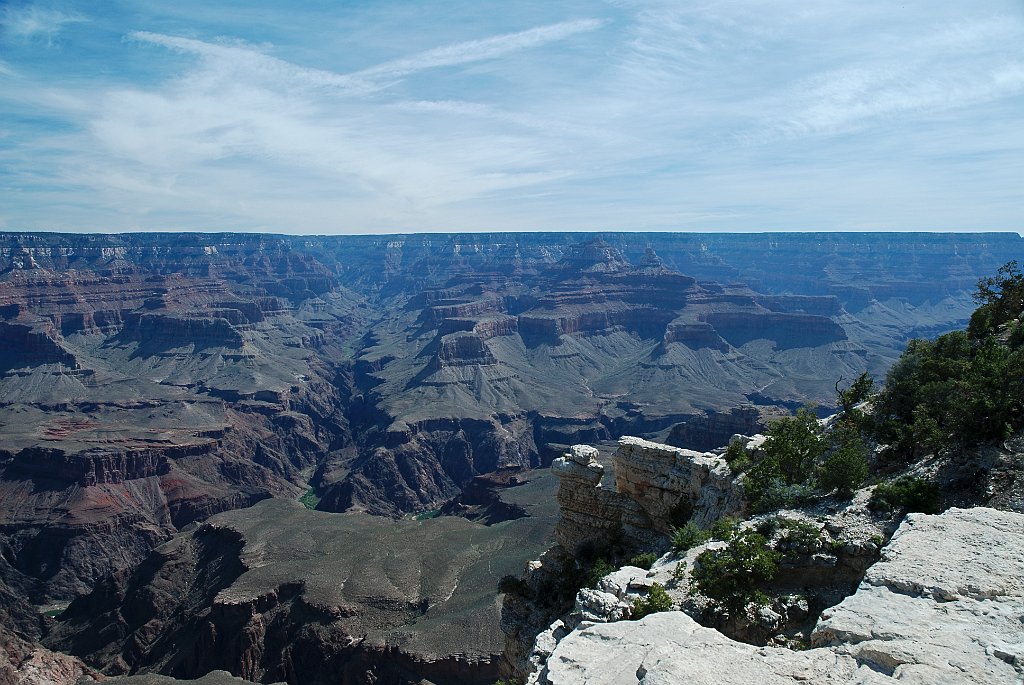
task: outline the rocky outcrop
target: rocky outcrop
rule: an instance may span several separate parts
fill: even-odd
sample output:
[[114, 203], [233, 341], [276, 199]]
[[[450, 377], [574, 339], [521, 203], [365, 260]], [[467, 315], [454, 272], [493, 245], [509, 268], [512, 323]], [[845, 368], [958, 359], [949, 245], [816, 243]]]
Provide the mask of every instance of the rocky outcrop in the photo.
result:
[[856, 593], [825, 613], [812, 636], [814, 648], [804, 651], [746, 645], [730, 640], [716, 630], [702, 627], [682, 612], [657, 613], [638, 621], [586, 625], [563, 638], [554, 648], [539, 681], [550, 685], [704, 682], [713, 663], [715, 683], [810, 683], [815, 685], [900, 682], [1016, 685], [1024, 675], [1024, 647], [1021, 643], [1021, 618], [1024, 602], [1024, 515], [979, 508], [965, 510], [953, 509], [939, 516], [910, 515], [883, 551], [883, 558], [869, 570]]
[[911, 513], [883, 551], [882, 560], [870, 568], [856, 594], [826, 612], [812, 635], [812, 645], [833, 651], [894, 679], [939, 682], [1012, 683], [1024, 679], [1024, 646], [1021, 617], [1024, 613], [1024, 515], [984, 508], [952, 509], [937, 517]]
[[[734, 483], [722, 458], [710, 453], [703, 454], [631, 437], [622, 438], [609, 466], [614, 470], [614, 483], [605, 482], [605, 468], [598, 460], [599, 450], [586, 445], [575, 445], [550, 468], [559, 481], [558, 495], [559, 517], [555, 532], [556, 545], [529, 565], [519, 587], [505, 595], [500, 626], [505, 634], [505, 668], [522, 677], [536, 667], [535, 640], [554, 641], [595, 608], [577, 607], [578, 616], [567, 624], [559, 619], [575, 601], [609, 605], [599, 609], [612, 615], [625, 616], [617, 596], [576, 594], [577, 587], [566, 586], [566, 579], [578, 575], [577, 558], [617, 543], [630, 552], [663, 548], [670, 528], [691, 518], [706, 523], [740, 511], [743, 505], [741, 489]], [[558, 597], [567, 590], [571, 597]]]
[[504, 300], [496, 297], [482, 299], [465, 302], [454, 299], [433, 304], [428, 310], [430, 319], [435, 325], [439, 325], [444, 321], [449, 319], [470, 318], [503, 313], [505, 311]]
[[116, 449], [93, 448], [70, 454], [61, 449], [32, 447], [21, 450], [14, 457], [9, 468], [10, 472], [46, 479], [61, 480], [88, 486], [104, 483], [116, 484], [129, 480], [165, 475], [170, 471], [170, 460], [209, 455], [220, 445], [216, 440], [205, 440], [196, 443], [132, 449]]
[[666, 328], [662, 341], [662, 350], [671, 343], [681, 343], [692, 349], [711, 348], [723, 352], [728, 350], [729, 345], [710, 323], [701, 321], [693, 322], [679, 322], [673, 321]]
[[799, 313], [827, 317], [834, 316], [840, 313], [842, 309], [842, 305], [838, 297], [832, 296], [778, 295], [762, 295], [755, 298], [756, 303], [774, 312], [791, 313]]
[[754, 435], [765, 429], [765, 418], [761, 410], [751, 405], [732, 408], [729, 412], [718, 412], [710, 411], [701, 416], [695, 416], [673, 426], [664, 442], [672, 446], [701, 451], [709, 450], [727, 444], [733, 435]]
[[673, 527], [691, 519], [703, 526], [724, 516], [740, 513], [744, 505], [742, 490], [736, 485], [726, 463], [718, 456], [651, 442], [635, 437], [623, 437], [613, 458], [614, 488], [602, 484], [604, 468], [597, 460], [597, 449], [584, 445], [574, 445], [569, 453], [553, 462], [552, 469], [561, 481], [558, 497], [561, 515], [556, 531], [556, 541], [571, 554], [584, 545], [607, 539], [613, 530], [620, 529], [640, 547], [650, 546], [661, 536], [667, 535]]
[[613, 489], [604, 489], [601, 484], [605, 468], [596, 461], [597, 449], [584, 445], [574, 445], [568, 454], [554, 461], [550, 469], [561, 480], [558, 495], [560, 516], [555, 535], [557, 544], [571, 556], [585, 546], [605, 541], [618, 529], [632, 540], [651, 542], [656, 536], [651, 518], [638, 503]]
[[384, 682], [409, 685], [423, 681], [478, 685], [495, 682], [502, 643], [494, 592], [499, 578], [539, 552], [554, 521], [549, 486], [540, 481], [516, 486], [536, 490], [529, 515], [493, 528], [457, 517], [396, 521], [376, 517], [335, 515], [309, 511], [296, 503], [270, 499], [244, 512], [225, 513], [158, 548], [132, 573], [119, 572], [89, 595], [73, 602], [45, 642], [50, 646], [72, 652], [108, 675], [152, 672], [192, 679], [217, 668], [256, 682], [284, 681], [304, 685]]
[[739, 513], [744, 505], [743, 489], [737, 485], [727, 464], [718, 455], [677, 448], [632, 437], [623, 437], [614, 457], [615, 487], [618, 492], [636, 501], [650, 516], [656, 530], [663, 533], [687, 520], [693, 520], [699, 525], [705, 525], [725, 516]]
[[842, 326], [825, 316], [806, 314], [743, 312], [715, 312], [704, 315], [704, 320], [712, 325], [725, 340], [735, 347], [739, 347], [752, 340], [765, 339], [772, 340], [781, 350], [797, 347], [811, 347], [847, 340], [847, 335]]
[[0, 339], [5, 342], [0, 354], [0, 372], [46, 364], [60, 364], [72, 369], [79, 369], [80, 365], [74, 355], [60, 345], [51, 326], [44, 324], [34, 326], [25, 324], [11, 323], [0, 321]]
[[[244, 318], [239, 310], [210, 309], [204, 317], [173, 315], [154, 313], [132, 313], [127, 316], [121, 334], [122, 338], [148, 344], [156, 344], [168, 347], [191, 344], [200, 347], [217, 347], [240, 348], [244, 345], [244, 338], [235, 325], [243, 323]], [[224, 314], [238, 313], [231, 322]]]
[[430, 368], [436, 370], [451, 366], [487, 366], [497, 364], [496, 360], [482, 337], [471, 332], [444, 335], [440, 337], [434, 363]]

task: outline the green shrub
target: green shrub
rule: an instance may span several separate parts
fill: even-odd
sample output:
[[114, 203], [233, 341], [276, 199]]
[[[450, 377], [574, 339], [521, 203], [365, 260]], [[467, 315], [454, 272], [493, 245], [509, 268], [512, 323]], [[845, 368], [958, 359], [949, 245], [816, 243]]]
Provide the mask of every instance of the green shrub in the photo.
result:
[[869, 472], [867, 459], [868, 449], [858, 431], [848, 426], [835, 428], [831, 437], [836, 443], [830, 454], [818, 469], [818, 484], [822, 491], [827, 492], [836, 491], [837, 496], [843, 499], [850, 499], [857, 487], [861, 485], [867, 477]]
[[854, 412], [854, 406], [868, 399], [873, 388], [874, 382], [867, 372], [863, 372], [851, 384], [846, 390], [839, 390], [839, 382], [836, 383], [836, 390], [838, 395], [839, 403], [844, 418], [850, 418], [855, 419]]
[[631, 618], [635, 620], [654, 613], [668, 611], [672, 609], [672, 601], [670, 597], [663, 586], [658, 583], [653, 583], [647, 596], [635, 599], [633, 606]]
[[709, 533], [699, 528], [695, 522], [689, 521], [684, 526], [673, 529], [671, 541], [673, 553], [681, 553], [687, 551], [692, 548], [709, 540]]
[[778, 571], [781, 555], [768, 547], [766, 538], [752, 530], [745, 530], [735, 534], [725, 548], [705, 551], [697, 559], [698, 565], [691, 573], [691, 590], [710, 599], [723, 608], [732, 616], [740, 615], [750, 603], [762, 604], [767, 602], [767, 597], [758, 589], [764, 584], [772, 580]]
[[678, 554], [710, 540], [729, 540], [735, 535], [739, 528], [739, 519], [727, 516], [715, 521], [706, 529], [701, 529], [695, 522], [691, 521], [684, 526], [673, 530], [671, 542], [673, 551]]
[[1024, 308], [1024, 276], [1016, 262], [1010, 262], [999, 269], [997, 276], [980, 280], [974, 297], [979, 306], [972, 316], [967, 330], [948, 333], [932, 341], [911, 340], [904, 353], [889, 371], [884, 389], [875, 399], [873, 430], [879, 441], [893, 446], [895, 455], [905, 461], [945, 448], [971, 447], [987, 441], [1002, 439], [1024, 425], [1024, 330], [1020, 323]]
[[1024, 309], [1024, 276], [1015, 259], [998, 268], [997, 276], [979, 279], [973, 298], [980, 306], [972, 315], [968, 330], [973, 337], [981, 338], [998, 332], [1000, 327], [1019, 317]]
[[799, 507], [817, 499], [819, 494], [813, 484], [798, 484], [788, 485], [780, 477], [764, 483], [747, 481], [744, 487], [751, 504], [751, 508], [754, 513], [762, 513], [782, 509], [790, 509]]
[[317, 494], [315, 488], [310, 488], [299, 498], [299, 502], [308, 509], [315, 510], [319, 503], [321, 498]]
[[746, 495], [754, 512], [768, 511], [784, 506], [795, 506], [803, 502], [806, 496], [814, 497], [814, 477], [816, 464], [829, 445], [822, 435], [820, 425], [811, 410], [803, 407], [794, 417], [782, 418], [771, 425], [763, 447], [765, 455], [760, 461], [748, 468], [743, 482]]
[[821, 435], [821, 429], [816, 417], [809, 408], [801, 408], [794, 417], [785, 417], [775, 422], [769, 427], [766, 440], [763, 447], [766, 455], [765, 461], [772, 461], [786, 484], [806, 484], [812, 475], [817, 460], [824, 452], [827, 446]]
[[821, 535], [821, 529], [816, 525], [808, 521], [781, 516], [773, 516], [762, 521], [758, 524], [756, 530], [767, 539], [778, 533], [783, 540], [800, 547], [807, 547], [812, 548], [818, 545]]
[[737, 475], [749, 469], [753, 462], [750, 457], [742, 440], [733, 440], [729, 444], [724, 455], [724, 458], [729, 466], [733, 474]]
[[590, 567], [587, 572], [584, 587], [595, 588], [600, 580], [605, 576], [616, 571], [617, 567], [606, 560], [602, 558], [596, 560]]
[[658, 557], [654, 552], [646, 552], [634, 556], [629, 560], [628, 565], [642, 568], [648, 571]]
[[905, 513], [917, 512], [929, 514], [939, 513], [941, 507], [939, 491], [935, 484], [925, 479], [914, 477], [905, 477], [888, 484], [884, 483], [876, 486], [869, 501], [869, 508], [873, 511], [889, 513], [900, 509]]
[[708, 539], [727, 541], [733, 538], [739, 530], [739, 519], [735, 517], [727, 516], [716, 520], [711, 525], [707, 530]]

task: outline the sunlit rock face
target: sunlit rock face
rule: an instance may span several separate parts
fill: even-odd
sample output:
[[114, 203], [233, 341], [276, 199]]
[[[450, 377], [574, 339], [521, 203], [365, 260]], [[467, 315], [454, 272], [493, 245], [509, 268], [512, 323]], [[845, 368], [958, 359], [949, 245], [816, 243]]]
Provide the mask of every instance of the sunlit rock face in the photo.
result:
[[552, 470], [560, 480], [558, 495], [560, 518], [555, 533], [558, 544], [571, 554], [585, 545], [606, 541], [617, 530], [641, 547], [669, 533], [673, 526], [681, 525], [677, 518], [691, 519], [704, 526], [722, 517], [741, 513], [744, 506], [743, 493], [723, 459], [713, 453], [700, 453], [627, 436], [620, 439], [612, 460], [615, 482], [603, 485], [604, 468], [597, 460], [597, 450], [586, 445], [574, 445], [567, 454], [553, 462]]
[[868, 682], [883, 683], [1019, 684], [1022, 666], [1021, 623], [1024, 607], [1024, 515], [985, 508], [953, 509], [939, 515], [910, 514], [883, 551], [882, 560], [871, 567], [856, 593], [825, 612], [812, 636], [813, 647], [803, 652], [738, 643], [676, 611], [654, 614], [641, 620], [583, 625], [555, 645], [537, 682], [556, 685], [634, 682], [643, 684], [693, 682], [798, 684], [833, 685]]

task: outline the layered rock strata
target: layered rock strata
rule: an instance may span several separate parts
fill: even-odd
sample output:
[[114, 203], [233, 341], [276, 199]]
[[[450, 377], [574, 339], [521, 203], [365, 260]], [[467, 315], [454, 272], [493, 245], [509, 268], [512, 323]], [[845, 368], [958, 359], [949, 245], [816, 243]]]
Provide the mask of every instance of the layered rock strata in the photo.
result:
[[555, 532], [556, 545], [529, 565], [522, 581], [523, 592], [506, 594], [502, 607], [501, 628], [505, 635], [504, 668], [523, 678], [538, 665], [530, 664], [535, 638], [546, 631], [551, 634], [551, 625], [568, 608], [551, 599], [561, 579], [576, 573], [577, 556], [586, 551], [606, 547], [613, 539], [636, 551], [664, 548], [671, 527], [691, 518], [705, 523], [743, 511], [742, 489], [735, 484], [723, 459], [712, 453], [700, 453], [631, 437], [621, 438], [608, 466], [614, 471], [614, 482], [605, 482], [605, 466], [598, 461], [599, 451], [588, 445], [573, 445], [563, 457], [554, 460], [551, 469], [560, 482], [557, 496], [559, 516]]
[[[0, 534], [18, 572], [37, 579], [33, 599], [70, 598], [112, 569], [139, 562], [144, 551], [191, 521], [270, 496], [295, 497], [312, 487], [323, 508], [397, 516], [440, 508], [479, 474], [502, 468], [545, 465], [564, 445], [663, 431], [684, 420], [692, 428], [679, 444], [701, 450], [721, 428], [711, 417], [750, 403], [772, 407], [833, 400], [835, 376], [884, 371], [911, 332], [955, 327], [973, 308], [968, 294], [977, 280], [1020, 252], [1020, 236], [895, 235], [761, 236], [511, 234], [315, 237], [221, 234], [81, 235], [0, 233], [0, 381]], [[133, 530], [126, 553], [110, 557], [111, 527]]]
[[709, 412], [687, 419], [673, 427], [664, 440], [668, 445], [700, 451], [710, 450], [727, 444], [734, 435], [754, 435], [762, 432], [766, 426], [766, 417], [772, 413], [751, 405], [746, 405], [739, 407], [734, 407], [727, 412]]
[[970, 685], [1017, 685], [1024, 677], [1024, 623], [1024, 515], [984, 508], [950, 510], [938, 516], [910, 514], [883, 551], [882, 560], [871, 567], [856, 593], [825, 613], [812, 636], [813, 648], [805, 651], [753, 646], [733, 641], [713, 629], [702, 627], [683, 612], [662, 612], [637, 621], [582, 625], [555, 645], [538, 682], [552, 685], [704, 682], [709, 676], [709, 664], [714, 664], [715, 683], [761, 683], [831, 685], [862, 683], [942, 683]]
[[721, 457], [712, 453], [701, 453], [628, 436], [620, 439], [611, 464], [614, 475], [613, 487], [603, 485], [604, 468], [597, 460], [597, 450], [586, 445], [574, 445], [565, 456], [553, 461], [552, 470], [560, 479], [558, 498], [561, 514], [556, 531], [556, 540], [561, 547], [572, 554], [583, 545], [607, 539], [613, 529], [621, 528], [628, 539], [638, 541], [638, 547], [651, 546], [659, 537], [667, 535], [673, 527], [691, 519], [703, 526], [724, 516], [741, 513], [744, 503], [742, 489], [736, 485], [727, 465]]

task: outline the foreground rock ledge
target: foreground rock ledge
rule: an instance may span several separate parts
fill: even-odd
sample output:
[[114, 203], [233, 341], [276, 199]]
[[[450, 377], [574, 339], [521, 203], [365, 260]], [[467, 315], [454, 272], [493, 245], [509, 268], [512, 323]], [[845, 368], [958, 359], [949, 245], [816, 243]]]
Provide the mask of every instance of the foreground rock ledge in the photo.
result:
[[1024, 680], [1024, 515], [984, 508], [953, 509], [936, 516], [910, 514], [883, 552], [882, 560], [872, 567], [855, 594], [824, 614], [812, 637], [815, 648], [800, 652], [737, 643], [714, 630], [702, 627], [682, 612], [658, 613], [641, 620], [583, 626], [560, 642], [548, 660], [539, 682], [555, 684], [585, 683], [589, 685], [635, 683], [795, 684], [888, 683], [1018, 685]]

